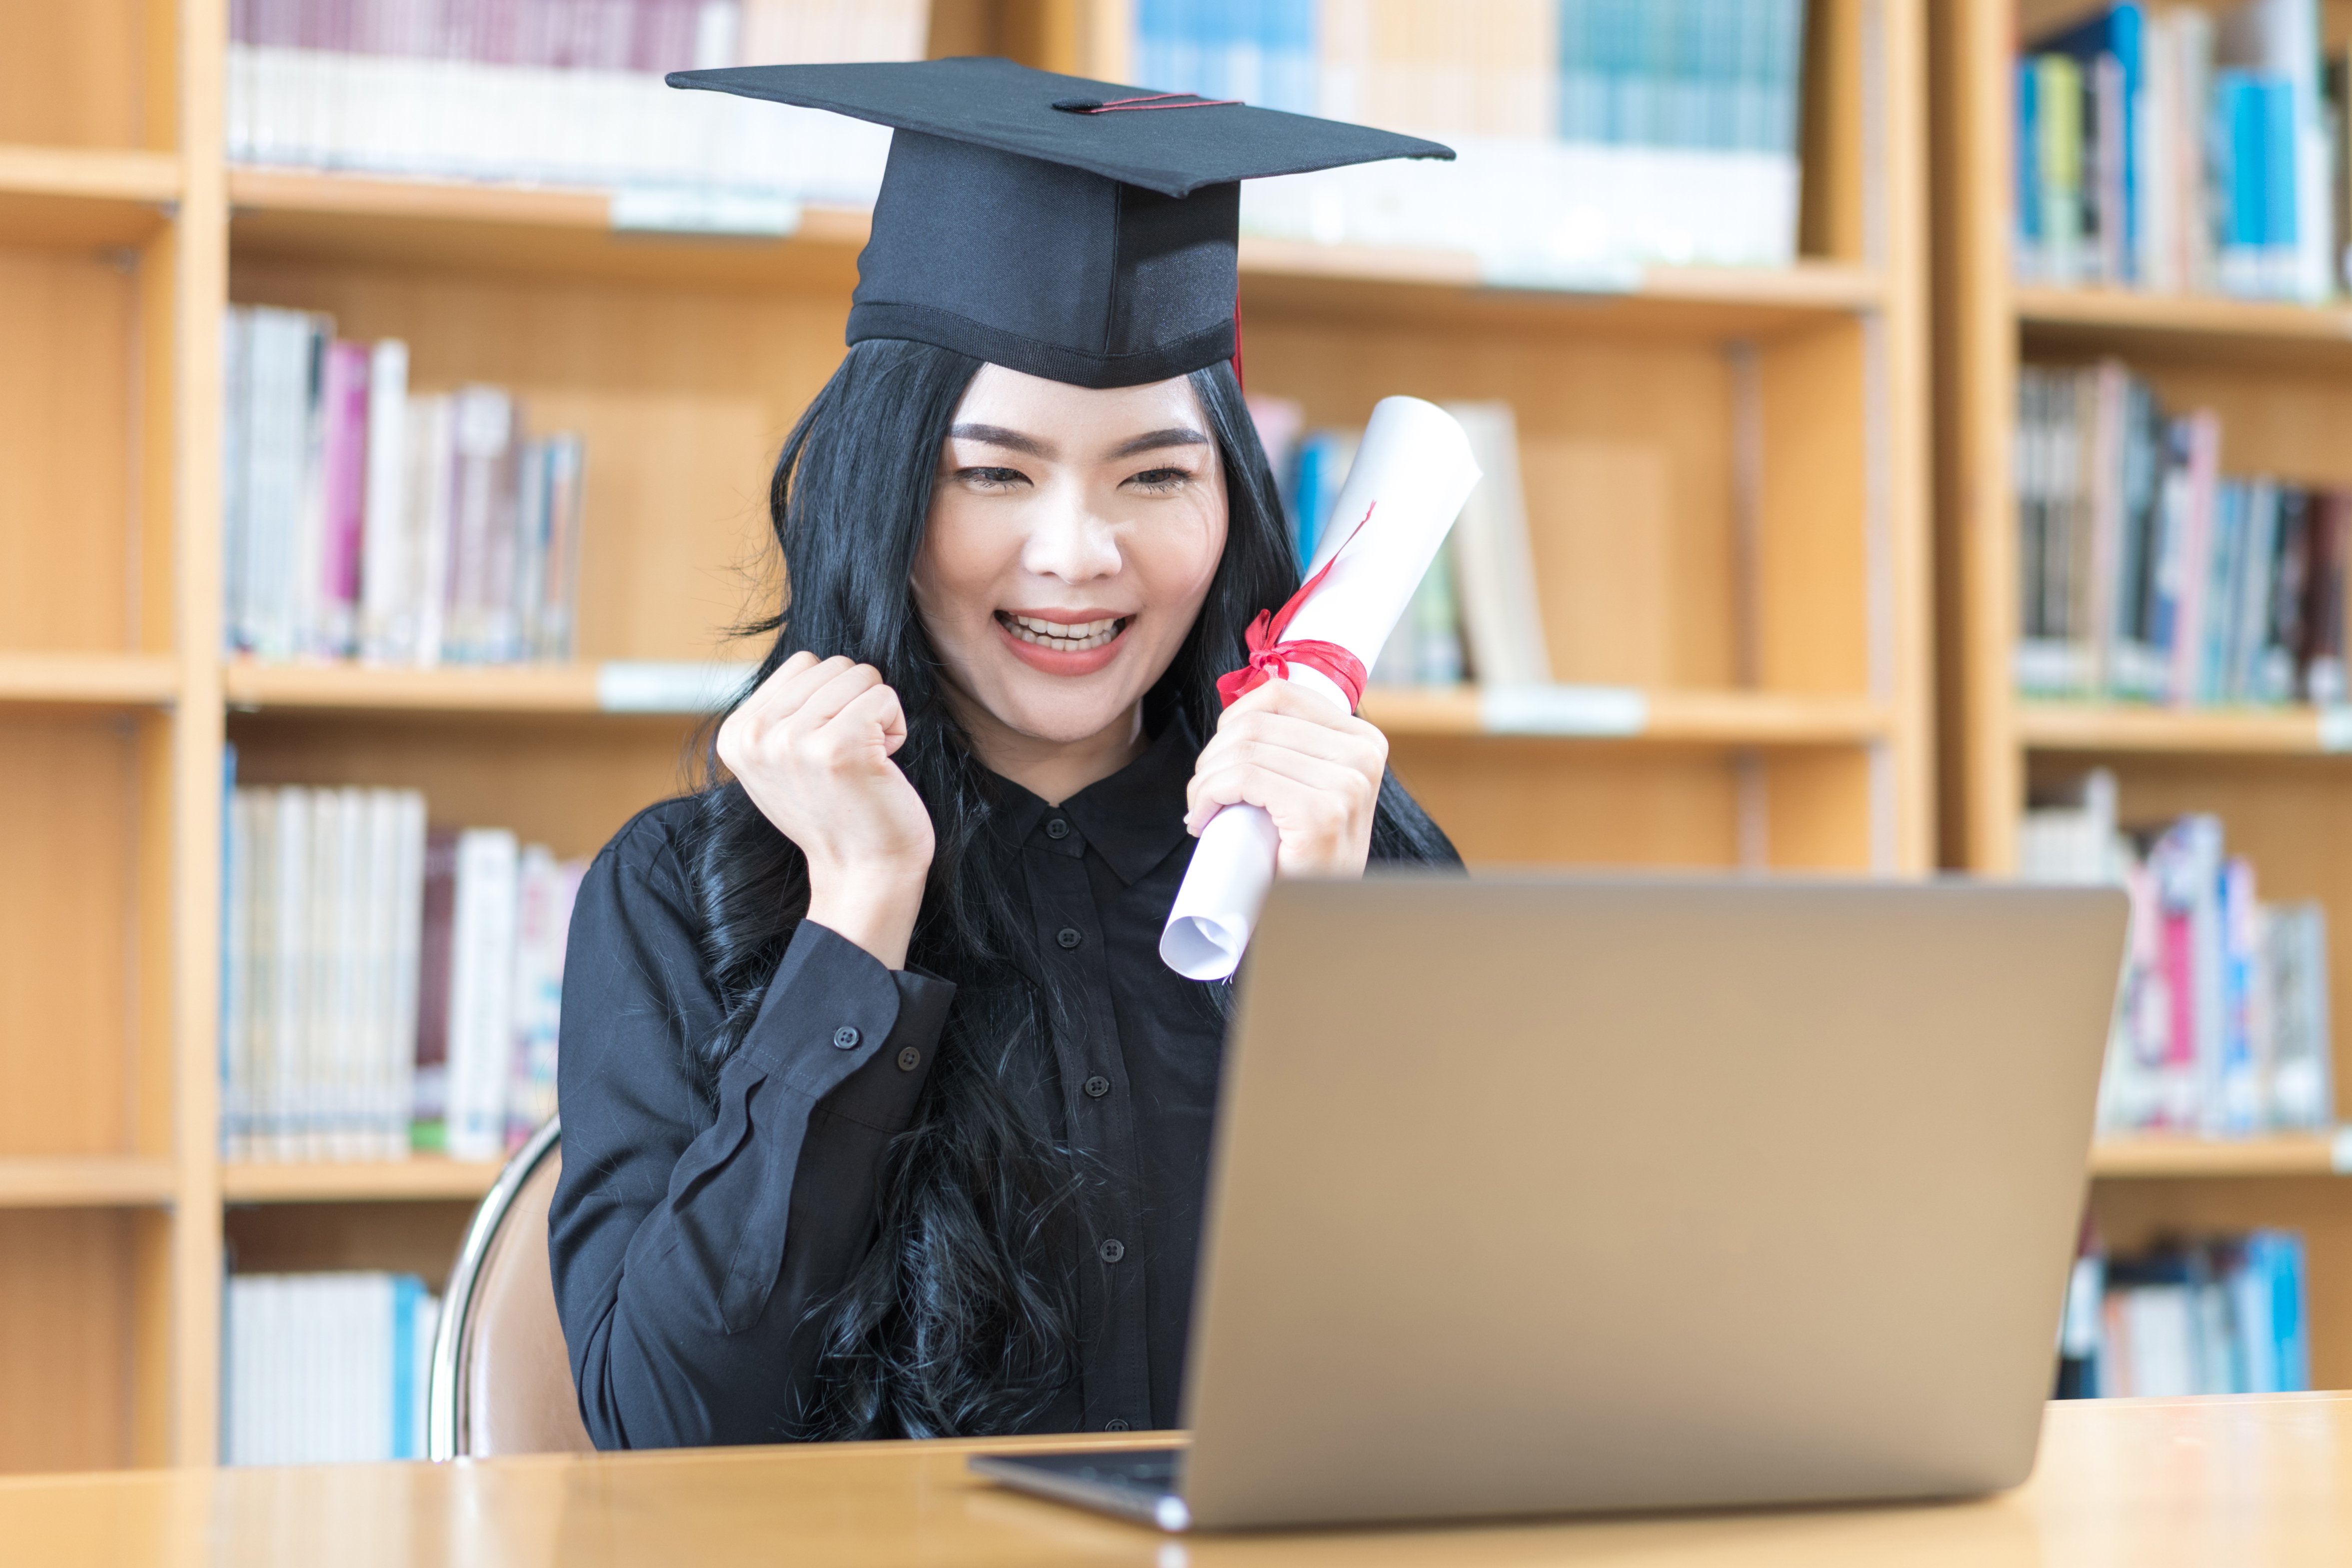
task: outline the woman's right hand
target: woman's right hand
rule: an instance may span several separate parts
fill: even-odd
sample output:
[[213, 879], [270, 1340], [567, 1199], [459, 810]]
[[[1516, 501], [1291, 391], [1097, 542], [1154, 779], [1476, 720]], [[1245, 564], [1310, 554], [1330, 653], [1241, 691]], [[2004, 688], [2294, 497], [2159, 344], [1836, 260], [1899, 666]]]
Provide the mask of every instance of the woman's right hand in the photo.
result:
[[892, 969], [903, 968], [934, 850], [933, 826], [920, 796], [891, 758], [907, 738], [906, 723], [898, 695], [873, 666], [803, 652], [794, 653], [723, 722], [717, 739], [717, 754], [767, 819], [802, 851], [808, 863], [812, 896], [807, 916], [866, 950]]

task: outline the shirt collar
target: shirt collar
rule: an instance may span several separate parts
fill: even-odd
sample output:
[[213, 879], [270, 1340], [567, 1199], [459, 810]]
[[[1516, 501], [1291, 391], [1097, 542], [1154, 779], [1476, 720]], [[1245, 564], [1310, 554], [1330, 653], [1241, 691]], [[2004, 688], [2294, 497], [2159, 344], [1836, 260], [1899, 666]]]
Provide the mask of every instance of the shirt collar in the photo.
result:
[[[1186, 793], [1200, 747], [1182, 715], [1177, 714], [1139, 758], [1116, 773], [1085, 788], [1054, 809], [1019, 785], [1000, 778], [1001, 799], [993, 818], [997, 831], [1013, 844], [1028, 843], [1038, 835], [1048, 817], [1066, 818], [1126, 883], [1132, 884], [1158, 866], [1185, 838]], [[1079, 846], [1066, 840], [1056, 845], [1076, 852]]]

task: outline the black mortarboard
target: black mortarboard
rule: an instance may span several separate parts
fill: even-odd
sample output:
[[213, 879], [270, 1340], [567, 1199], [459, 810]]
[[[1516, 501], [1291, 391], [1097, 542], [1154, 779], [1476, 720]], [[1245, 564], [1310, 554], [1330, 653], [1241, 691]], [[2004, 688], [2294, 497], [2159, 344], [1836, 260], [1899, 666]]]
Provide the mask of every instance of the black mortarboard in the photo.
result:
[[1452, 150], [1433, 142], [1337, 121], [1049, 73], [998, 58], [967, 57], [920, 62], [754, 67], [671, 73], [667, 82], [823, 110], [892, 127], [895, 131], [848, 322], [846, 340], [900, 339], [928, 342], [1043, 377], [1096, 388], [1145, 384], [1211, 365], [1234, 354], [1239, 181], [1400, 157], [1453, 158]]

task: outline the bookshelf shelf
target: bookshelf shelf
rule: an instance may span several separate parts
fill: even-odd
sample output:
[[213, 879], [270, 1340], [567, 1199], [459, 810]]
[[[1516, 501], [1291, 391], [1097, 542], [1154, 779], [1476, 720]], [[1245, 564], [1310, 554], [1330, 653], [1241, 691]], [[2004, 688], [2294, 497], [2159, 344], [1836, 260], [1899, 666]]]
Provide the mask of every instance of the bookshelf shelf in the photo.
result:
[[1567, 686], [1535, 690], [1500, 712], [1475, 688], [1370, 688], [1363, 698], [1362, 715], [1393, 736], [1420, 737], [1523, 737], [1726, 746], [1840, 746], [1880, 741], [1892, 733], [1895, 718], [1889, 706], [1863, 698], [1730, 691], [1642, 690], [1632, 688]]
[[173, 700], [178, 689], [178, 668], [173, 660], [161, 656], [0, 653], [0, 705], [115, 706], [163, 704]]
[[[765, 288], [809, 282], [809, 262], [839, 267], [866, 242], [869, 215], [853, 208], [808, 207], [790, 235], [723, 235], [614, 229], [612, 193], [599, 190], [373, 177], [242, 166], [227, 172], [234, 233], [240, 254], [280, 259], [397, 261], [488, 270], [548, 270], [656, 282], [728, 282]], [[1507, 308], [1573, 309], [1580, 321], [1713, 336], [1759, 335], [1807, 319], [1881, 308], [1888, 289], [1883, 269], [1810, 258], [1784, 269], [1650, 266], [1624, 284], [1554, 290], [1489, 287], [1475, 255], [1460, 249], [1333, 246], [1244, 236], [1238, 254], [1246, 305], [1286, 306], [1307, 298], [1326, 308], [1383, 302], [1397, 289], [1483, 292]], [[1298, 283], [1321, 286], [1302, 295]]]
[[0, 1209], [137, 1207], [169, 1205], [176, 1196], [176, 1174], [170, 1160], [123, 1156], [86, 1156], [0, 1157]]
[[2234, 1139], [2219, 1139], [2155, 1135], [2102, 1139], [2094, 1148], [2090, 1170], [2095, 1178], [2250, 1177], [2342, 1175], [2352, 1168], [2352, 1143], [2335, 1134], [2314, 1133]]
[[2015, 312], [2025, 326], [2107, 329], [2114, 332], [2282, 343], [2310, 342], [2352, 344], [2352, 307], [2303, 305], [2205, 296], [2167, 295], [2117, 288], [2076, 289], [2028, 287], [2015, 291]]
[[393, 669], [327, 664], [287, 666], [239, 662], [224, 670], [226, 700], [235, 707], [357, 711], [392, 709], [422, 712], [474, 712], [527, 714], [576, 714], [600, 711], [597, 666], [589, 664], [477, 668]]
[[151, 152], [0, 144], [0, 243], [79, 247], [140, 245], [160, 231], [168, 220], [168, 208], [181, 193], [182, 166], [177, 155]]
[[2322, 755], [2344, 750], [2352, 741], [2352, 727], [2339, 727], [2336, 715], [2306, 706], [2263, 709], [2185, 709], [2123, 704], [2030, 702], [2020, 705], [2017, 729], [2021, 745], [2033, 749], [2096, 752], [2189, 753], [2213, 755]]
[[272, 1204], [477, 1200], [488, 1191], [502, 1166], [499, 1162], [467, 1162], [422, 1156], [412, 1160], [379, 1162], [234, 1163], [222, 1167], [223, 1200], [235, 1203]]

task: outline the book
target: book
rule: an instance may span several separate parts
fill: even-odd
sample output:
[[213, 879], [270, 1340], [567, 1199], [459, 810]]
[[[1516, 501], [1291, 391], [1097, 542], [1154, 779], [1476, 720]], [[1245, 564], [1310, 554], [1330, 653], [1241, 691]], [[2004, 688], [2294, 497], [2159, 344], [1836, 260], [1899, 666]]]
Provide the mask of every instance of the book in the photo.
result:
[[234, 1466], [369, 1462], [423, 1458], [423, 1417], [430, 1342], [440, 1303], [413, 1274], [335, 1271], [295, 1274], [231, 1273], [224, 1282], [222, 1461]]
[[2098, 1125], [2109, 1133], [2166, 1131], [2229, 1137], [2333, 1126], [2326, 915], [2316, 903], [2263, 903], [2252, 862], [2228, 852], [2222, 823], [2208, 814], [2130, 829], [2119, 827], [2116, 779], [2095, 768], [2061, 788], [2041, 785], [2019, 826], [2019, 873], [2029, 881], [2121, 884], [2130, 898], [2129, 935], [2100, 1090]]
[[[670, 70], [738, 65], [921, 58], [930, 11], [924, 0], [609, 0], [592, 5], [531, 0], [373, 0], [367, 5], [232, 5], [226, 78], [227, 149], [232, 162], [454, 178], [770, 197], [722, 206], [716, 226], [782, 234], [796, 223], [799, 200], [870, 205], [890, 143], [887, 131], [821, 111], [671, 90], [662, 78]], [[672, 204], [685, 226], [707, 226], [692, 201]]]
[[2211, 411], [2167, 412], [2150, 386], [2116, 360], [2082, 367], [2021, 366], [2014, 483], [2019, 570], [2016, 685], [2029, 695], [2119, 698], [2180, 705], [2328, 703], [2342, 699], [2343, 507], [2336, 495], [2265, 476], [2220, 474], [2221, 427]]
[[[222, 1146], [231, 1160], [387, 1159], [449, 1148], [452, 1095], [466, 1121], [456, 1144], [470, 1158], [492, 1158], [552, 1115], [563, 956], [572, 901], [586, 866], [499, 830], [427, 832], [425, 797], [413, 789], [235, 787], [226, 806]], [[453, 1087], [451, 1061], [465, 1074]]]
[[2308, 1389], [2307, 1268], [2302, 1238], [2293, 1231], [2264, 1229], [2179, 1240], [2130, 1255], [2110, 1256], [2091, 1239], [2074, 1265], [2061, 1339], [2062, 1364], [2074, 1362], [2076, 1374], [2060, 1396], [2139, 1397], [2284, 1393]]
[[2342, 283], [2343, 150], [2347, 77], [2326, 67], [2315, 0], [2247, 0], [2231, 7], [2108, 5], [2022, 47], [2016, 78], [2015, 250], [2018, 277], [2032, 283], [2108, 285], [2309, 301], [2324, 300]]
[[1464, 426], [1483, 476], [1456, 520], [1448, 552], [1461, 600], [1461, 623], [1468, 644], [1470, 670], [1480, 683], [1492, 685], [1546, 685], [1552, 679], [1520, 474], [1516, 418], [1509, 403], [1453, 402], [1446, 408]]
[[570, 659], [574, 644], [585, 452], [578, 433], [530, 434], [523, 403], [509, 389], [471, 383], [447, 392], [412, 392], [407, 346], [396, 339], [366, 344], [339, 340], [325, 316], [236, 306], [227, 322], [225, 616], [230, 649], [268, 660], [348, 658], [404, 665]]

